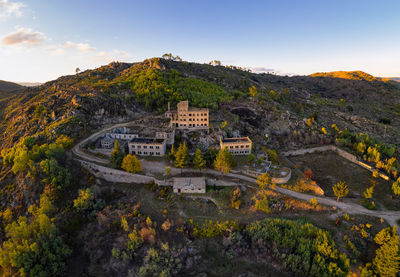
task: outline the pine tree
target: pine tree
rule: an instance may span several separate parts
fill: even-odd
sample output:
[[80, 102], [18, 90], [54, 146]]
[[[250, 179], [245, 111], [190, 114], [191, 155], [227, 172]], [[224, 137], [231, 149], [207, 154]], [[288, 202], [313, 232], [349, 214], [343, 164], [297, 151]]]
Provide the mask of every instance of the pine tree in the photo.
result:
[[110, 157], [111, 166], [114, 168], [120, 168], [124, 157], [124, 155], [117, 140], [115, 140], [114, 147], [111, 153], [111, 159]]
[[400, 266], [399, 245], [399, 237], [397, 233], [396, 226], [392, 226], [394, 227], [389, 227], [382, 230], [376, 235], [374, 239], [377, 244], [381, 245], [376, 251], [376, 255], [373, 261], [373, 269], [375, 273], [379, 276], [395, 276], [399, 271]]
[[226, 148], [222, 148], [218, 153], [214, 162], [214, 168], [217, 170], [222, 172], [223, 173], [229, 173], [231, 169], [231, 155]]
[[175, 167], [180, 168], [184, 168], [188, 166], [189, 156], [188, 149], [185, 141], [182, 145], [181, 143], [176, 153], [175, 154], [175, 164], [174, 162]]
[[122, 163], [121, 168], [128, 172], [132, 173], [136, 173], [141, 172], [142, 168], [141, 169], [141, 164], [140, 162], [135, 155], [127, 154], [123, 159]]
[[348, 186], [344, 183], [346, 182], [339, 182], [333, 186], [333, 191], [336, 197], [337, 197], [337, 201], [339, 201], [339, 198], [347, 196], [349, 192]]
[[203, 157], [203, 156], [202, 152], [200, 148], [197, 148], [197, 149], [194, 155], [193, 161], [193, 165], [195, 169], [203, 169], [205, 167], [205, 163], [206, 163]]

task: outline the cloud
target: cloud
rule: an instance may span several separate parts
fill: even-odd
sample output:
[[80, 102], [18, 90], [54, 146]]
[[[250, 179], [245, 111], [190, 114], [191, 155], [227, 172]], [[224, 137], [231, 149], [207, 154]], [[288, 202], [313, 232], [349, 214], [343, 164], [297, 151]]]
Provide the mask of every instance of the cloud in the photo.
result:
[[275, 70], [270, 68], [262, 67], [251, 67], [253, 68], [248, 68], [254, 73], [270, 73], [275, 72]]
[[22, 16], [22, 12], [21, 9], [25, 7], [26, 7], [26, 5], [20, 2], [10, 2], [7, 0], [0, 0], [0, 19], [2, 19], [13, 16], [18, 17]]
[[95, 50], [96, 49], [89, 44], [87, 43], [75, 43], [70, 41], [66, 41], [61, 47], [65, 49], [75, 49], [79, 51], [80, 52], [90, 52]]
[[132, 59], [132, 55], [128, 52], [121, 50], [116, 49], [112, 51], [101, 51], [96, 54], [94, 58], [95, 61], [106, 62], [108, 63], [114, 61], [124, 61]]
[[40, 32], [34, 32], [32, 29], [28, 28], [20, 28], [14, 32], [10, 33], [4, 37], [3, 36], [2, 43], [4, 45], [21, 45], [34, 46], [38, 45], [42, 43], [46, 40], [46, 38], [44, 34]]

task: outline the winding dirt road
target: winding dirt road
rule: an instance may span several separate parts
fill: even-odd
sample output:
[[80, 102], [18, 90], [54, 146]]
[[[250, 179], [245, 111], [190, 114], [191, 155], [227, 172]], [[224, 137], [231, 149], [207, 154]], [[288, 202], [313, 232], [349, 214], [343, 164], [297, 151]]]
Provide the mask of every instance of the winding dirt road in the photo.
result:
[[[316, 196], [298, 192], [276, 186], [275, 186], [274, 190], [280, 193], [300, 200], [309, 201], [310, 199], [315, 197], [318, 201], [318, 203], [327, 206], [336, 207], [349, 214], [358, 214], [377, 217], [386, 220], [391, 225], [397, 225], [397, 229], [400, 235], [400, 229], [397, 221], [400, 219], [400, 211], [378, 210], [369, 210], [358, 204], [350, 202], [346, 200], [339, 202], [332, 198]], [[98, 138], [102, 134], [115, 128], [128, 126], [136, 122], [134, 121], [118, 124], [105, 128], [93, 134], [89, 137], [76, 144], [72, 149], [73, 154], [82, 159], [92, 162], [98, 163], [106, 166], [110, 161], [87, 153], [82, 150], [85, 144]], [[165, 167], [169, 165], [165, 163], [155, 161], [141, 160], [144, 174], [164, 174]], [[229, 173], [224, 175], [217, 171], [212, 169], [203, 169], [201, 172], [210, 174], [221, 177], [227, 177], [234, 178], [254, 184], [257, 184], [255, 178], [254, 178], [239, 174]], [[177, 168], [171, 167], [171, 174], [176, 175], [182, 172], [195, 172], [199, 173], [200, 171], [187, 168], [182, 170]]]

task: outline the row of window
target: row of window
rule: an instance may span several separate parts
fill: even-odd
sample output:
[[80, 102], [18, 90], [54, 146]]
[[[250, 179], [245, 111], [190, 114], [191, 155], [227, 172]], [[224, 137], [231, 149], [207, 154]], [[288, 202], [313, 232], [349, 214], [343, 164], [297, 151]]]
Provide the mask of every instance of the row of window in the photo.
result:
[[198, 127], [205, 126], [205, 127], [209, 125], [206, 123], [202, 124], [204, 123], [198, 124], [200, 123], [196, 124], [187, 124], [189, 125], [182, 123], [178, 125], [181, 127], [187, 127], [185, 126], [194, 127]]
[[[240, 145], [240, 148], [250, 148], [250, 145]], [[239, 147], [239, 145], [234, 146], [236, 147], [232, 146], [229, 146], [229, 149], [233, 149], [234, 148], [238, 149]]]
[[152, 155], [159, 156], [162, 154], [159, 152], [152, 152], [142, 151], [144, 152], [140, 151], [132, 151], [132, 154], [143, 155], [147, 155], [154, 156]]
[[[140, 149], [141, 149], [141, 145], [137, 145], [137, 148]], [[149, 146], [149, 149], [154, 149], [154, 147], [153, 146]], [[155, 149], [160, 149], [160, 147], [159, 146], [155, 146]], [[145, 145], [144, 144], [143, 149], [147, 149], [147, 146]], [[131, 148], [135, 148], [135, 145], [130, 145]]]
[[234, 151], [231, 153], [238, 154], [248, 154], [251, 152], [249, 150], [245, 150], [243, 151]]
[[[208, 113], [189, 113], [188, 116], [208, 116]], [[184, 116], [187, 114], [185, 113], [180, 113], [180, 116]]]

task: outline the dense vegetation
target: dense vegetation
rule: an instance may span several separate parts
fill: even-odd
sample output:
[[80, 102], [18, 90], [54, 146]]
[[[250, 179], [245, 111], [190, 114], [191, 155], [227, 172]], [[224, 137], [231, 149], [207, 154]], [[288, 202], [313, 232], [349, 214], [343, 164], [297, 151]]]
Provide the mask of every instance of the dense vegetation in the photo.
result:
[[[115, 63], [71, 76], [65, 76], [36, 88], [29, 88], [21, 95], [0, 102], [0, 145], [2, 166], [0, 172], [2, 246], [0, 250], [1, 273], [5, 276], [58, 276], [66, 273], [66, 263], [78, 259], [84, 266], [110, 262], [110, 273], [114, 262], [125, 267], [117, 269], [128, 274], [128, 268], [143, 276], [170, 276], [183, 272], [181, 253], [189, 250], [176, 249], [190, 241], [204, 243], [224, 237], [224, 261], [236, 256], [228, 251], [225, 238], [235, 242], [241, 237], [246, 250], [259, 249], [264, 256], [271, 256], [283, 268], [298, 275], [321, 276], [346, 276], [350, 271], [349, 260], [337, 247], [329, 232], [303, 221], [270, 218], [245, 225], [229, 220], [209, 220], [181, 222], [177, 215], [169, 215], [169, 209], [173, 204], [167, 188], [157, 189], [153, 184], [147, 207], [138, 213], [137, 208], [121, 203], [147, 199], [143, 195], [129, 196], [126, 191], [131, 188], [116, 189], [116, 185], [96, 184], [95, 178], [76, 165], [66, 153], [75, 142], [106, 123], [141, 118], [147, 112], [154, 115], [164, 111], [170, 101], [172, 108], [180, 100], [188, 99], [191, 106], [209, 107], [216, 119], [212, 124], [212, 133], [220, 123], [222, 131], [231, 136], [236, 130], [255, 139], [256, 145], [268, 142], [268, 148], [263, 149], [274, 164], [278, 163], [278, 156], [274, 148], [282, 151], [285, 147], [334, 142], [345, 147], [393, 178], [398, 177], [399, 107], [400, 92], [396, 86], [359, 72], [346, 74], [342, 76], [325, 74], [318, 78], [303, 76], [287, 77], [268, 74], [256, 74], [234, 67], [226, 67], [216, 60], [209, 64], [184, 63], [170, 54], [161, 59], [157, 58], [134, 64]], [[171, 162], [178, 168], [194, 167], [200, 171], [207, 166], [228, 173], [234, 161], [227, 151], [219, 151], [214, 146], [203, 151], [195, 145], [196, 153], [189, 156], [189, 146], [182, 142], [170, 155]], [[363, 271], [366, 276], [392, 274], [398, 270], [398, 238], [395, 231], [387, 229], [374, 239], [378, 250], [374, 258], [367, 257]], [[261, 192], [249, 200], [239, 186], [226, 193], [230, 209], [239, 210], [249, 201], [257, 216], [263, 217], [276, 210], [283, 200], [271, 197], [265, 188], [271, 184], [271, 177], [263, 174], [259, 181]], [[134, 173], [141, 172], [141, 164], [135, 156], [125, 154], [117, 143], [110, 159], [112, 166]], [[157, 199], [167, 203], [161, 214], [155, 205]], [[400, 196], [400, 178], [393, 185], [393, 193]], [[346, 241], [354, 253], [361, 252], [348, 237]], [[366, 187], [365, 198], [370, 200], [374, 190]], [[153, 222], [145, 215], [152, 212], [156, 214]], [[316, 200], [306, 204], [313, 208], [319, 205]], [[92, 239], [97, 246], [90, 248], [86, 243]], [[165, 169], [165, 176], [171, 175], [171, 167]], [[179, 206], [185, 202], [180, 198], [175, 201]], [[291, 207], [287, 198], [283, 209]], [[186, 273], [196, 266], [192, 261], [192, 267], [187, 266]], [[255, 154], [252, 161], [259, 162]]]
[[246, 231], [254, 244], [261, 240], [263, 247], [273, 255], [277, 259], [283, 260], [285, 267], [300, 275], [315, 276], [347, 276], [350, 269], [350, 262], [346, 255], [339, 252], [336, 247], [329, 233], [320, 229], [309, 223], [302, 221], [294, 221], [283, 219], [268, 219], [261, 221], [257, 221], [252, 223], [247, 226]]

